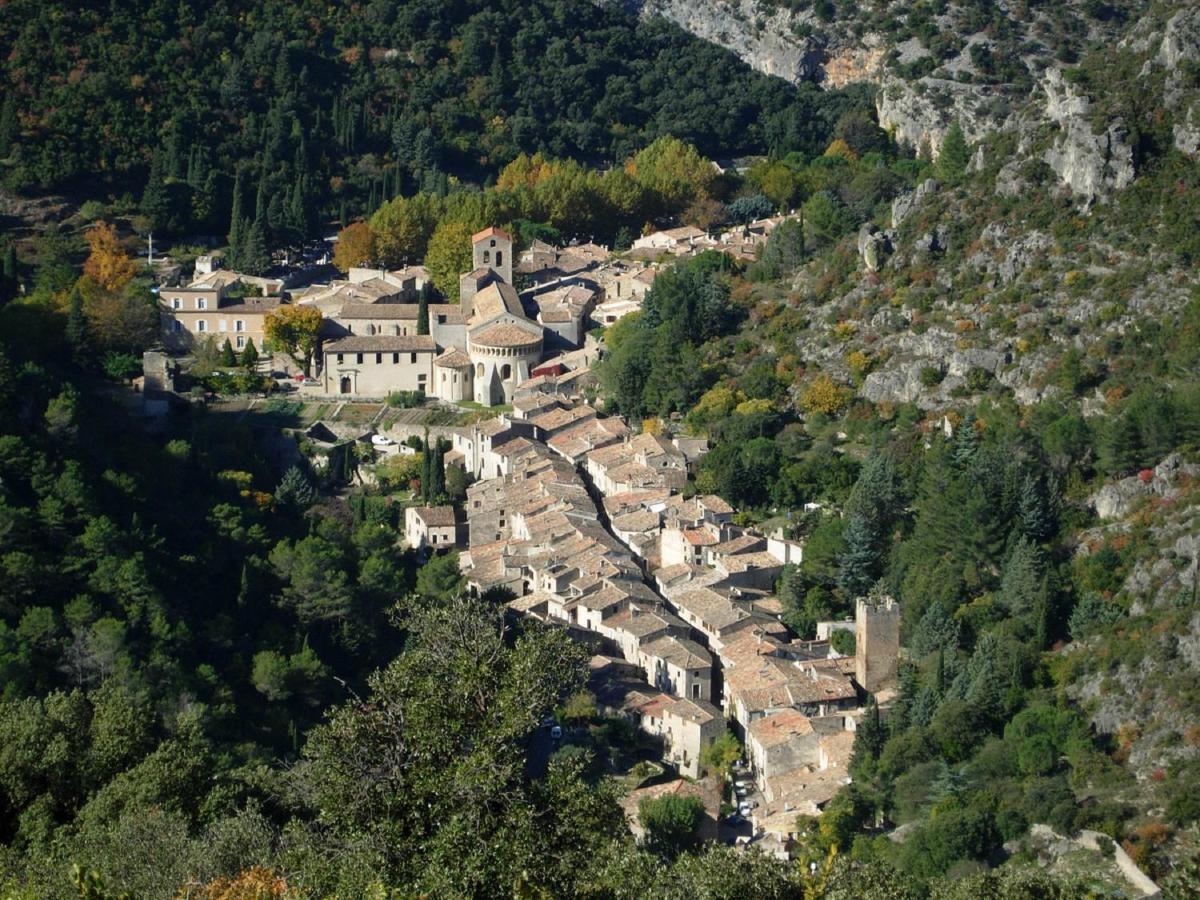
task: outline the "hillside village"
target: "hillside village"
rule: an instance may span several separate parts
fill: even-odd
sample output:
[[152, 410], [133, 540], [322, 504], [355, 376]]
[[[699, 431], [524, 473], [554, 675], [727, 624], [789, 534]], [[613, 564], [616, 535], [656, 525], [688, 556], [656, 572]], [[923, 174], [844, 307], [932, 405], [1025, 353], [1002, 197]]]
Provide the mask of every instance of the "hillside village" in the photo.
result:
[[[802, 562], [804, 547], [778, 529], [769, 534], [734, 524], [734, 507], [717, 495], [695, 495], [688, 485], [709, 442], [681, 431], [671, 436], [644, 431], [596, 409], [593, 366], [603, 347], [589, 333], [638, 310], [662, 263], [712, 250], [752, 260], [784, 216], [713, 234], [689, 226], [646, 234], [621, 256], [595, 245], [555, 246], [536, 240], [518, 255], [508, 232], [490, 227], [471, 237], [474, 270], [460, 275], [460, 303], [432, 302], [428, 271], [420, 265], [398, 270], [350, 269], [346, 279], [297, 288], [220, 269], [220, 260], [204, 259], [192, 284], [160, 290], [164, 344], [182, 357], [210, 337], [268, 346], [264, 318], [285, 305], [315, 308], [322, 314], [316, 372], [299, 388], [305, 397], [377, 401], [399, 392], [415, 392], [429, 403], [500, 408], [496, 415], [447, 430], [443, 464], [460, 469], [469, 483], [462, 507], [409, 505], [404, 513], [404, 541], [417, 552], [457, 551], [467, 587], [473, 594], [506, 597], [510, 615], [562, 628], [592, 652], [589, 687], [602, 714], [622, 718], [659, 743], [669, 777], [632, 791], [624, 803], [636, 834], [638, 800], [670, 792], [702, 799], [707, 816], [702, 834], [759, 846], [787, 859], [804, 817], [815, 817], [845, 783], [856, 729], [863, 716], [884, 714], [897, 689], [900, 607], [891, 597], [862, 597], [854, 620], [820, 623], [817, 640], [798, 640], [783, 623], [775, 588], [785, 566]], [[734, 771], [710, 772], [705, 751], [731, 729], [744, 750]], [[843, 656], [829, 641], [836, 630], [853, 631], [855, 651]], [[374, 447], [385, 456], [408, 449], [383, 432]], [[262, 298], [241, 297], [247, 286], [262, 290]], [[341, 435], [362, 441], [373, 429]]]

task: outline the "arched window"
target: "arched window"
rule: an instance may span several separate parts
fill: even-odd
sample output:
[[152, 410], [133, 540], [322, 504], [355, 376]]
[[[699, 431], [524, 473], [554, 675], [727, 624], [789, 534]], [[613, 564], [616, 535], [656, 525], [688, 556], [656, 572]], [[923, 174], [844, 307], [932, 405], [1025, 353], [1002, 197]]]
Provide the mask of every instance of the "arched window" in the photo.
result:
[[501, 372], [500, 372], [502, 380], [510, 380], [512, 373], [512, 367], [508, 364], [504, 364], [501, 368]]
[[376, 327], [372, 324], [368, 324], [367, 329], [367, 335], [374, 335], [376, 332]]
[[402, 334], [401, 326], [397, 324], [398, 325], [393, 325], [394, 335], [398, 336]]
[[484, 367], [482, 363], [478, 363], [476, 369], [476, 376], [482, 378], [484, 375]]

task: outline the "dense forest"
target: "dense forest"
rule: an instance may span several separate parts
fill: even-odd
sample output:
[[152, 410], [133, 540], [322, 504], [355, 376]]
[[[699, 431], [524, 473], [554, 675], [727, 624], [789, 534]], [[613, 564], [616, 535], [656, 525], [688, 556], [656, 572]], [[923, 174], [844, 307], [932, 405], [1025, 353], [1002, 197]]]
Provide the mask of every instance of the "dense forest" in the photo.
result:
[[102, 7], [36, 2], [8, 3], [0, 27], [0, 66], [0, 178], [15, 191], [66, 190], [84, 199], [134, 198], [156, 233], [226, 235], [234, 210], [261, 226], [271, 247], [293, 243], [327, 224], [369, 214], [386, 200], [422, 189], [444, 193], [459, 181], [484, 182], [522, 152], [595, 162], [621, 161], [659, 136], [672, 135], [711, 155], [814, 149], [831, 124], [833, 104], [815, 88], [800, 90], [751, 71], [728, 54], [661, 22], [642, 22], [582, 0], [505, 0], [499, 3], [379, 0], [360, 5], [274, 2], [177, 3], [151, 1]]

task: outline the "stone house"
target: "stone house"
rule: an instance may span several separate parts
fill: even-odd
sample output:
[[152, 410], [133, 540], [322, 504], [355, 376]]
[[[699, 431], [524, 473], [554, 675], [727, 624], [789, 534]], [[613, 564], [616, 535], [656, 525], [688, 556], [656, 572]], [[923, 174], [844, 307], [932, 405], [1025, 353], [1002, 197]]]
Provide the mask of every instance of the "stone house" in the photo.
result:
[[661, 690], [668, 691], [676, 696], [690, 699], [712, 701], [712, 656], [706, 649], [692, 640], [672, 634], [666, 634], [639, 646], [637, 660], [649, 683]]
[[438, 507], [408, 507], [405, 511], [405, 525], [404, 532], [406, 541], [411, 548], [418, 550], [428, 547], [434, 550], [440, 550], [455, 547], [458, 541], [455, 512], [453, 506], [440, 506]]
[[322, 380], [324, 393], [364, 397], [383, 398], [393, 391], [420, 391], [431, 393], [434, 357], [438, 354], [433, 337], [427, 335], [417, 336], [376, 335], [372, 336], [352, 336], [325, 343], [322, 348]]

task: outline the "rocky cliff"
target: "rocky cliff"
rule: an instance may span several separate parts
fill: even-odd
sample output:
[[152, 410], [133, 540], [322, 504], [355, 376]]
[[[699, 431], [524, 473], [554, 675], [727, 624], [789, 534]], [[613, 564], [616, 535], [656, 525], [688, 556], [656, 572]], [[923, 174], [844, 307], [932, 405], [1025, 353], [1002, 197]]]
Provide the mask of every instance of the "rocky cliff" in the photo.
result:
[[990, 132], [1009, 131], [1018, 135], [1017, 150], [1024, 159], [1042, 161], [1084, 206], [1131, 184], [1138, 165], [1132, 123], [1096, 102], [1080, 85], [1069, 82], [1063, 75], [1088, 47], [1112, 46], [1145, 59], [1138, 79], [1174, 113], [1173, 140], [1180, 152], [1200, 153], [1200, 105], [1192, 73], [1200, 52], [1200, 11], [1191, 4], [1161, 4], [1124, 0], [1099, 5], [1073, 1], [1044, 5], [1019, 4], [999, 12], [968, 2], [946, 5], [935, 16], [929, 9], [902, 2], [849, 6], [814, 3], [799, 9], [770, 0], [595, 0], [601, 4], [618, 5], [645, 18], [660, 17], [732, 51], [755, 69], [796, 83], [809, 81], [832, 89], [863, 82], [877, 86], [876, 103], [879, 123], [903, 144], [936, 155], [949, 123], [957, 119], [970, 141], [979, 141]]

